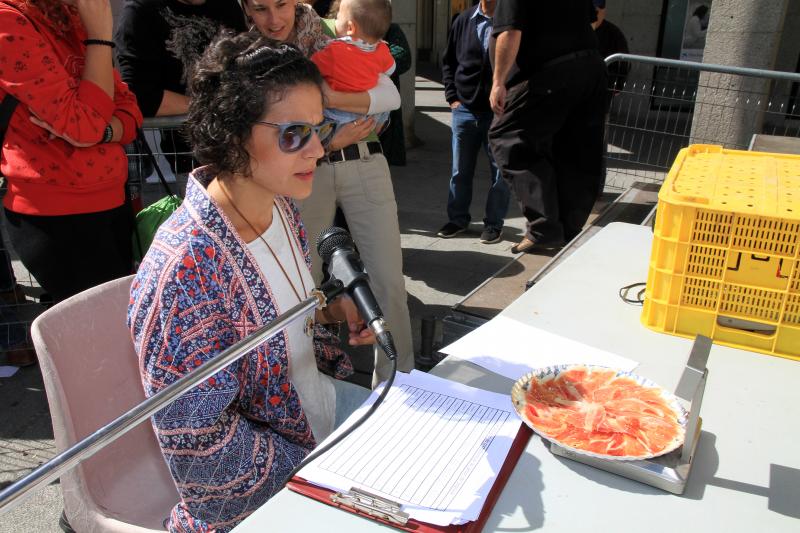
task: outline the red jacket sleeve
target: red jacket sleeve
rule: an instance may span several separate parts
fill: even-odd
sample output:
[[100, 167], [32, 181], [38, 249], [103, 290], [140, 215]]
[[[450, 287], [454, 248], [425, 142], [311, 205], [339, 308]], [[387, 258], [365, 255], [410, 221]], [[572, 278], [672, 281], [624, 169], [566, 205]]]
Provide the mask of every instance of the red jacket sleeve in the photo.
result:
[[98, 142], [116, 107], [113, 101], [96, 83], [81, 79], [83, 68], [83, 58], [74, 56], [64, 65], [47, 40], [43, 38], [28, 20], [15, 9], [0, 3], [0, 71], [0, 89], [15, 96], [31, 113], [50, 125], [55, 131], [79, 142]]
[[122, 136], [119, 142], [123, 144], [127, 144], [135, 140], [137, 128], [141, 127], [143, 120], [142, 114], [138, 106], [136, 98], [125, 82], [122, 81], [119, 73], [115, 68], [114, 73], [115, 88], [114, 99], [115, 109], [112, 115], [119, 119], [123, 127], [123, 131]]

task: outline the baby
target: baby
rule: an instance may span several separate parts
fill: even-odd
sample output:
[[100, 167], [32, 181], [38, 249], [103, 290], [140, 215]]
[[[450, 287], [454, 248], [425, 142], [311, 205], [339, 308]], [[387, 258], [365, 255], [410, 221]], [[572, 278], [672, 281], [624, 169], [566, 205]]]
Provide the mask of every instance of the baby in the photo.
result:
[[[379, 74], [391, 75], [395, 68], [395, 63], [388, 46], [382, 39], [391, 24], [392, 10], [390, 0], [341, 0], [335, 24], [337, 38], [329, 42], [326, 47], [314, 54], [311, 59], [318, 67], [327, 84], [334, 90], [345, 92], [365, 92], [377, 86]], [[325, 109], [325, 117], [340, 124], [350, 123], [364, 115], [335, 109]], [[376, 131], [380, 131], [387, 121], [389, 112], [372, 115], [376, 121]]]

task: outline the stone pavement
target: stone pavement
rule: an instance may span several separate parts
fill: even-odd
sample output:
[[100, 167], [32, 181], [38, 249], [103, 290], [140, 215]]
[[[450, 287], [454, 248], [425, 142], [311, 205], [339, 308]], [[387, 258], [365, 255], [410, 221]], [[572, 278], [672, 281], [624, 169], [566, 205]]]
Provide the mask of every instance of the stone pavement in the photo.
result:
[[[511, 260], [510, 248], [522, 235], [523, 221], [513, 201], [506, 224], [503, 242], [486, 246], [479, 242], [489, 174], [485, 155], [480, 155], [475, 180], [475, 196], [472, 203], [473, 224], [469, 231], [452, 239], [439, 239], [435, 234], [446, 221], [446, 202], [450, 170], [450, 115], [441, 84], [419, 75], [416, 79], [416, 134], [423, 143], [409, 151], [407, 167], [392, 167], [402, 238], [404, 269], [416, 346], [418, 351], [420, 322], [424, 316], [443, 316], [448, 309]], [[47, 401], [38, 367], [22, 369], [12, 378], [0, 378], [0, 469], [0, 489], [54, 456], [54, 445]], [[62, 507], [60, 487], [56, 481], [7, 513], [0, 515], [0, 532], [39, 533], [59, 532], [58, 520]]]

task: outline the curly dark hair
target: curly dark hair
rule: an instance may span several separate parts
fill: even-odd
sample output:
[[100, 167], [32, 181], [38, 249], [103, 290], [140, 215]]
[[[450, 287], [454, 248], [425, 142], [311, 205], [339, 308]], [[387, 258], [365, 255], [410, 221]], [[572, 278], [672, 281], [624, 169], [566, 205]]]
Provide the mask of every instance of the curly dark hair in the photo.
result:
[[213, 41], [196, 65], [188, 87], [191, 98], [186, 125], [186, 131], [197, 161], [210, 166], [215, 174], [238, 174], [250, 177], [250, 156], [245, 147], [250, 137], [253, 125], [267, 113], [271, 105], [281, 100], [287, 89], [302, 84], [310, 84], [322, 88], [322, 78], [317, 67], [298, 50], [292, 46], [278, 43], [262, 36], [257, 32], [247, 32], [237, 35], [225, 32]]

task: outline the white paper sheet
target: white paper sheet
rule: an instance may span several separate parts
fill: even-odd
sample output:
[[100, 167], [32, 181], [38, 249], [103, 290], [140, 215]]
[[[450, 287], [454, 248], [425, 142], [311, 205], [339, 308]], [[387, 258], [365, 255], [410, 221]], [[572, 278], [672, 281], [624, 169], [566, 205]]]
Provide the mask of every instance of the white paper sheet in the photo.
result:
[[[357, 487], [402, 504], [402, 509], [414, 519], [437, 525], [461, 524], [477, 519], [521, 425], [508, 396], [480, 390], [417, 371], [407, 374], [398, 373], [395, 383], [384, 402], [366, 422], [337, 446], [299, 472], [299, 477], [332, 490], [344, 491]], [[356, 420], [377, 398], [380, 388], [328, 439], [333, 438]]]
[[471, 362], [498, 374], [515, 380], [534, 369], [563, 364], [585, 364], [603, 366], [629, 371], [638, 366], [637, 362], [534, 327], [500, 315], [439, 351]]

